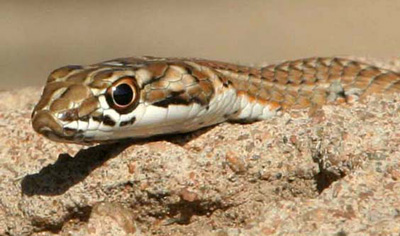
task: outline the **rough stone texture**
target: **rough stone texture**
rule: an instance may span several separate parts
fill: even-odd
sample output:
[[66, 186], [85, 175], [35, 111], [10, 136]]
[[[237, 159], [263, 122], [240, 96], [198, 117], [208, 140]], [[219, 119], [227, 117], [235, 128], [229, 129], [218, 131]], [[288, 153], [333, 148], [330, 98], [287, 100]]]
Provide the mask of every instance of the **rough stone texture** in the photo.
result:
[[52, 142], [34, 133], [30, 125], [30, 113], [40, 94], [40, 88], [27, 88], [16, 91], [0, 92], [0, 235], [212, 235], [216, 236], [253, 235], [398, 235], [400, 231], [400, 150], [400, 95], [372, 96], [362, 103], [338, 106], [327, 106], [311, 115], [305, 110], [282, 114], [273, 119], [252, 124], [223, 124], [193, 133], [136, 142], [85, 147]]

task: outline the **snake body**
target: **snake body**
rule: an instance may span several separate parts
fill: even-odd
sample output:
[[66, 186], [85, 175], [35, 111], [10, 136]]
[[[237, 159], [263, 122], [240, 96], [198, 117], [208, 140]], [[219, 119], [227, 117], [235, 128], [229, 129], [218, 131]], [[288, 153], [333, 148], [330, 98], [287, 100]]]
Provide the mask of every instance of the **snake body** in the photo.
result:
[[163, 134], [189, 132], [226, 121], [242, 121], [249, 122], [266, 119], [273, 116], [280, 110], [318, 107], [328, 103], [340, 103], [362, 98], [372, 93], [400, 92], [400, 74], [395, 72], [357, 61], [340, 58], [310, 58], [285, 62], [260, 68], [242, 66], [221, 62], [199, 59], [144, 57], [132, 57], [113, 60], [86, 66], [66, 66], [55, 70], [49, 76], [41, 97], [32, 114], [32, 124], [35, 131], [54, 141], [78, 143], [82, 144], [107, 142], [128, 138], [143, 138]]

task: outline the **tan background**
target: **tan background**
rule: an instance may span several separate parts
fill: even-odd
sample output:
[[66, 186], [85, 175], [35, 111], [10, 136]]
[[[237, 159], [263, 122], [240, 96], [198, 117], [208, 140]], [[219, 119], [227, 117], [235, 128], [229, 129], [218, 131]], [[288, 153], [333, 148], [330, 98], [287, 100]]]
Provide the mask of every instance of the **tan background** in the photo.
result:
[[2, 0], [0, 4], [0, 89], [14, 88], [18, 86], [43, 85], [49, 72], [57, 67], [69, 64], [89, 64], [112, 58], [137, 55], [175, 56], [200, 57], [246, 64], [251, 63], [273, 62], [310, 56], [353, 55], [388, 59], [398, 56], [400, 49], [400, 31], [398, 25], [400, 21], [400, 1], [351, 0], [343, 1], [317, 0], [268, 0], [236, 1], [232, 0], [214, 1], [168, 1], [55, 1], [51, 0], [33, 1], [14, 1]]

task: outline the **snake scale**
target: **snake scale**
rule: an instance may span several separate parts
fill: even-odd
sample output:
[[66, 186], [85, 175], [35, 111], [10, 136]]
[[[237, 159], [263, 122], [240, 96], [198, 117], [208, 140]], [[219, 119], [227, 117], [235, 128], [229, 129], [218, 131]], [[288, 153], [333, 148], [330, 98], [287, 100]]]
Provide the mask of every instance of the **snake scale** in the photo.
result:
[[280, 110], [320, 107], [324, 104], [348, 102], [362, 98], [372, 93], [388, 93], [400, 91], [400, 74], [396, 72], [353, 60], [333, 57], [327, 58], [310, 58], [290, 61], [258, 68], [242, 66], [221, 62], [199, 59], [147, 57], [132, 57], [112, 60], [86, 66], [66, 66], [55, 70], [49, 76], [41, 97], [32, 114], [32, 124], [35, 131], [54, 141], [84, 144], [108, 142], [128, 138], [143, 138], [163, 134], [189, 132], [226, 121], [242, 121], [249, 122], [266, 119], [273, 116]]

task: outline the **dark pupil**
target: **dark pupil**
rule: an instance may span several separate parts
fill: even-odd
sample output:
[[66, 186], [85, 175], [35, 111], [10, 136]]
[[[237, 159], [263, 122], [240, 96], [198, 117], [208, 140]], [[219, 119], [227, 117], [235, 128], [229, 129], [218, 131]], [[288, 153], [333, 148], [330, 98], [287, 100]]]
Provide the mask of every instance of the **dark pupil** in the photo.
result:
[[131, 103], [133, 98], [133, 93], [132, 89], [129, 85], [125, 84], [120, 84], [122, 85], [118, 85], [113, 92], [113, 96], [114, 100], [117, 104], [118, 105], [123, 106], [127, 105]]

